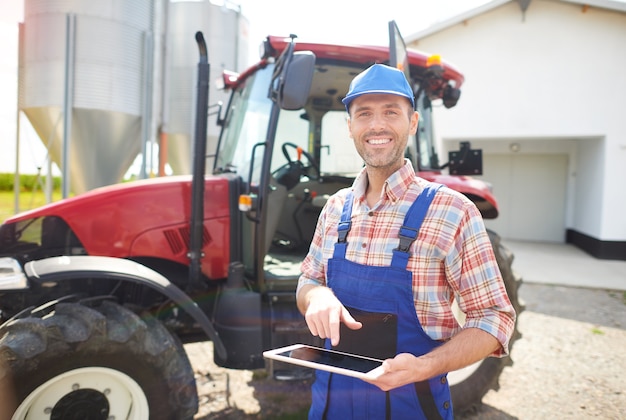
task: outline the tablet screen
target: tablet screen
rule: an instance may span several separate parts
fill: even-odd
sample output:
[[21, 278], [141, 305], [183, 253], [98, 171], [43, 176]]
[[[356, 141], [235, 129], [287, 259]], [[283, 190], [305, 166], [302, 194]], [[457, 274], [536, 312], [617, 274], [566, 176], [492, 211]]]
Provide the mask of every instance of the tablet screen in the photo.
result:
[[295, 349], [282, 352], [277, 354], [284, 357], [293, 358], [306, 361], [363, 373], [367, 373], [380, 366], [382, 361], [375, 360], [337, 352], [331, 351], [325, 349], [303, 346]]

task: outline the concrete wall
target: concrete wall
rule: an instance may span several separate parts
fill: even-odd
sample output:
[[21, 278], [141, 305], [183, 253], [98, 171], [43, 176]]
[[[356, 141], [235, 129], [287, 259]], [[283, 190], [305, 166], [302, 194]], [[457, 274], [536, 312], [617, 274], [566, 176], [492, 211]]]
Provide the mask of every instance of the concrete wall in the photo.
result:
[[409, 47], [440, 55], [460, 69], [466, 77], [460, 102], [454, 110], [435, 110], [437, 137], [444, 149], [455, 149], [459, 140], [471, 140], [474, 146], [480, 144], [484, 154], [514, 153], [509, 146], [517, 142], [521, 154], [568, 154], [565, 227], [599, 240], [626, 242], [626, 104], [626, 13], [558, 1], [532, 0], [524, 15], [516, 1], [506, 2], [471, 18], [410, 42]]

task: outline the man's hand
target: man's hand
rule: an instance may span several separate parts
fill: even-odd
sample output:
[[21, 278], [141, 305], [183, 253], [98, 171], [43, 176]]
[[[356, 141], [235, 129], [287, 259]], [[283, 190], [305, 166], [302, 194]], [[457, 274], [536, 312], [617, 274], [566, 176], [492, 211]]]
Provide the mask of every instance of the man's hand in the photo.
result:
[[425, 355], [418, 357], [408, 353], [402, 353], [397, 355], [392, 359], [385, 360], [382, 365], [384, 373], [375, 379], [366, 381], [371, 383], [386, 391], [406, 384], [423, 381], [438, 375], [446, 373], [466, 367], [488, 356], [496, 350], [500, 344], [494, 336], [482, 330], [475, 328], [467, 328], [458, 333], [448, 341]]
[[309, 329], [313, 335], [322, 338], [330, 338], [333, 346], [338, 345], [340, 338], [340, 323], [342, 322], [349, 328], [354, 330], [362, 328], [362, 324], [354, 319], [329, 288], [324, 286], [304, 285], [298, 294], [298, 306], [303, 313]]
[[365, 380], [368, 382], [379, 387], [381, 390], [386, 391], [397, 388], [404, 385], [428, 379], [426, 372], [427, 370], [423, 365], [424, 361], [420, 358], [408, 353], [402, 353], [397, 355], [392, 359], [385, 360], [382, 365], [384, 373], [373, 380]]

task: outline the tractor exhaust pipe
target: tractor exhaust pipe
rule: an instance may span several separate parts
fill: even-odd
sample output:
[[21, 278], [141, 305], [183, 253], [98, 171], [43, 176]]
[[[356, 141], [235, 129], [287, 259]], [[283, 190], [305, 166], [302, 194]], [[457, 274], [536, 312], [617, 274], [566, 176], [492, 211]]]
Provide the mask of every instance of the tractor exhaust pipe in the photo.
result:
[[194, 151], [190, 229], [190, 238], [188, 258], [190, 259], [189, 278], [187, 288], [188, 292], [199, 281], [201, 273], [202, 244], [203, 236], [204, 196], [206, 157], [207, 123], [209, 88], [209, 72], [210, 68], [206, 44], [202, 32], [198, 31], [195, 35], [199, 50], [198, 76], [194, 142]]

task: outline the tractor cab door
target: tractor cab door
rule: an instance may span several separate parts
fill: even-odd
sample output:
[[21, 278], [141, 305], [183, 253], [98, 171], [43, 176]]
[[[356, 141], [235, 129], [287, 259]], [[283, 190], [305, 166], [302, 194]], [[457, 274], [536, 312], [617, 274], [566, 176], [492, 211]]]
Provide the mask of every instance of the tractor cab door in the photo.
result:
[[[300, 330], [294, 331], [291, 326], [302, 318], [295, 305], [295, 286], [291, 282], [288, 290], [280, 287], [281, 282], [268, 280], [263, 266], [280, 217], [282, 207], [294, 178], [299, 178], [300, 165], [296, 157], [298, 150], [276, 139], [277, 128], [284, 112], [293, 115], [306, 104], [313, 75], [315, 56], [310, 52], [294, 52], [292, 42], [275, 62], [271, 58], [253, 73], [245, 76], [232, 93], [224, 121], [215, 159], [214, 173], [234, 173], [239, 180], [238, 196], [238, 209], [233, 209], [232, 216], [240, 221], [238, 229], [231, 236], [231, 272], [225, 288], [220, 292], [215, 317], [216, 327], [229, 353], [227, 359], [216, 358], [216, 364], [227, 367], [252, 369], [263, 366], [262, 350], [284, 345], [283, 339], [291, 341]], [[285, 154], [287, 161], [279, 166], [273, 156]]]
[[[263, 272], [264, 260], [269, 248], [280, 214], [281, 204], [285, 199], [294, 179], [299, 179], [303, 169], [297, 156], [301, 152], [297, 146], [286, 140], [275, 139], [282, 111], [299, 111], [306, 103], [313, 75], [315, 56], [310, 52], [294, 52], [291, 43], [280, 57], [247, 77], [233, 93], [227, 110], [215, 160], [214, 173], [233, 172], [241, 179], [240, 186], [239, 208], [241, 220], [241, 234], [232, 240], [240, 243], [230, 260], [243, 262], [246, 277], [254, 290], [262, 292], [266, 290]], [[277, 164], [282, 158], [283, 164]]]

